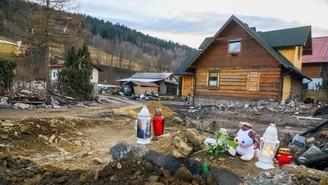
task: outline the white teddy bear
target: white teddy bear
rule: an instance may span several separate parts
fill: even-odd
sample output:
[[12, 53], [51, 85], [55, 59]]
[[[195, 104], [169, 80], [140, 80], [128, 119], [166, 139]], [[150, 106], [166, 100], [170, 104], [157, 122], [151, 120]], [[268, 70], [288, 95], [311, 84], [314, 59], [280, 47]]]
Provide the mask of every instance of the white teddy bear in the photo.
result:
[[229, 149], [229, 153], [233, 156], [235, 156], [236, 152], [240, 155], [241, 155], [241, 159], [247, 161], [251, 161], [254, 156], [259, 157], [260, 153], [258, 147], [260, 139], [260, 137], [253, 129], [252, 131], [252, 126], [250, 123], [246, 122], [240, 122], [239, 126], [240, 128], [235, 138], [234, 137], [234, 142], [238, 145], [235, 149], [231, 147]]

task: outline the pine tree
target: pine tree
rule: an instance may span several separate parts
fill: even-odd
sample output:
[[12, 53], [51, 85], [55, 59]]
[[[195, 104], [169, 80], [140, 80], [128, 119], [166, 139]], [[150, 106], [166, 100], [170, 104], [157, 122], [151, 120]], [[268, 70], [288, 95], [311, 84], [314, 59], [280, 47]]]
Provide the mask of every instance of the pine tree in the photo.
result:
[[85, 44], [76, 51], [74, 46], [67, 50], [65, 58], [65, 62], [64, 66], [60, 72], [58, 78], [60, 87], [65, 95], [71, 96], [78, 100], [90, 100], [93, 87], [90, 81], [93, 69], [93, 65], [91, 59], [87, 44], [83, 43]]
[[16, 62], [12, 60], [8, 60], [1, 58], [0, 59], [0, 88], [9, 89], [11, 88], [13, 81], [15, 77], [15, 75], [14, 70], [16, 66]]

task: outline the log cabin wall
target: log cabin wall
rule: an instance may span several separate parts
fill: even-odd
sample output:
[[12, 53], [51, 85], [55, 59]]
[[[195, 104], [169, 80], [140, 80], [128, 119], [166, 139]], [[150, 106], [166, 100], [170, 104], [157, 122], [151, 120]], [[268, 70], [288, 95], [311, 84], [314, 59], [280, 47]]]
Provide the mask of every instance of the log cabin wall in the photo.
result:
[[296, 76], [291, 76], [291, 91], [290, 95], [291, 97], [289, 98], [295, 99], [302, 100], [302, 81], [298, 79], [301, 78]]
[[320, 63], [314, 63], [312, 64], [303, 64], [303, 68], [302, 69], [309, 77], [314, 78], [321, 78], [322, 66]]
[[[196, 68], [195, 89], [195, 96], [200, 97], [226, 98], [241, 99], [276, 99], [274, 100], [280, 99], [280, 94], [279, 90], [281, 86], [281, 72], [278, 59], [277, 60], [246, 32], [239, 25], [232, 21], [222, 31], [215, 40], [213, 44], [212, 42], [195, 61], [192, 66]], [[241, 42], [241, 51], [237, 55], [233, 56], [228, 52], [229, 46], [229, 41], [239, 39]], [[209, 87], [209, 73], [214, 71], [217, 71], [218, 84], [216, 88]]]

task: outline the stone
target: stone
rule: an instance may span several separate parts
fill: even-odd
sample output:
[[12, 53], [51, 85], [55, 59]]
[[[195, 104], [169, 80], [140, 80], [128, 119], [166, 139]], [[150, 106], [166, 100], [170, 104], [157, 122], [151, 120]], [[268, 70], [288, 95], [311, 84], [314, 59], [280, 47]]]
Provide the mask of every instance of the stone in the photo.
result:
[[62, 184], [66, 183], [69, 179], [69, 176], [63, 176], [58, 178], [57, 179], [57, 183]]
[[118, 169], [122, 169], [122, 167], [123, 167], [121, 163], [117, 163], [117, 167]]
[[225, 158], [218, 158], [218, 161], [224, 162], [225, 160]]
[[182, 119], [178, 117], [174, 117], [173, 120], [173, 122], [179, 124], [183, 123], [183, 120]]
[[165, 185], [163, 183], [159, 182], [146, 182], [145, 185]]
[[200, 135], [196, 128], [191, 128], [193, 129], [189, 129], [184, 133], [189, 142], [193, 144], [195, 146], [199, 146], [204, 143], [205, 138]]
[[84, 175], [81, 174], [79, 178], [79, 182], [83, 183], [87, 182], [87, 180], [88, 178]]
[[43, 135], [40, 134], [38, 137], [39, 138], [45, 140], [43, 141], [48, 141], [49, 139], [47, 136]]
[[1, 122], [1, 127], [10, 127], [14, 126], [14, 124], [9, 122], [3, 122], [2, 124]]
[[58, 141], [58, 146], [59, 146], [70, 152], [75, 151], [76, 146], [71, 142], [68, 140], [64, 138], [60, 138], [59, 143]]
[[168, 178], [171, 177], [171, 172], [170, 171], [163, 168], [161, 168], [162, 173], [164, 177], [164, 178]]
[[82, 146], [82, 142], [78, 140], [72, 142], [77, 146]]
[[294, 108], [296, 105], [294, 101], [292, 100], [289, 105], [290, 105], [290, 107]]
[[48, 141], [49, 143], [53, 143], [54, 140], [56, 136], [55, 134], [54, 134], [50, 136]]
[[159, 178], [159, 176], [153, 175], [149, 177], [148, 181], [151, 182], [158, 182]]
[[173, 149], [172, 154], [175, 158], [186, 158], [189, 156], [186, 156], [181, 153], [176, 149]]
[[193, 179], [192, 173], [185, 167], [183, 166], [179, 168], [176, 174], [178, 179], [188, 182], [191, 182]]
[[77, 132], [76, 135], [78, 136], [82, 136], [84, 134], [80, 132]]
[[94, 163], [97, 164], [102, 164], [103, 162], [103, 160], [98, 157], [95, 157], [93, 160]]
[[146, 163], [145, 161], [145, 169], [149, 172], [155, 171], [154, 170], [153, 164], [147, 161]]
[[327, 185], [328, 183], [328, 177], [324, 177], [320, 180], [318, 185]]
[[4, 139], [5, 140], [9, 138], [9, 136], [8, 135], [0, 134], [0, 139]]
[[140, 176], [141, 176], [142, 173], [140, 171], [136, 171], [130, 178], [132, 179], [130, 180], [135, 180], [136, 179]]
[[189, 146], [188, 144], [183, 141], [182, 140], [180, 137], [176, 136], [174, 139], [174, 141], [173, 141], [176, 147], [178, 148], [179, 152], [185, 156], [186, 156], [190, 155], [193, 150], [193, 147]]

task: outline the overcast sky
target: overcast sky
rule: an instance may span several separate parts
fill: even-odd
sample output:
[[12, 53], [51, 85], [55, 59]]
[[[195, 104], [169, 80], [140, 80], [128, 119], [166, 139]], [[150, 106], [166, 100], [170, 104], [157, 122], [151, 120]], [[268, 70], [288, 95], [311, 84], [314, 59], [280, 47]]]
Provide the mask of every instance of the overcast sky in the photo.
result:
[[205, 37], [213, 36], [233, 14], [242, 21], [246, 23], [251, 27], [256, 27], [258, 31], [264, 31], [312, 25], [312, 37], [324, 36], [328, 36], [328, 24], [327, 20], [328, 14], [328, 0], [277, 0], [273, 1], [267, 0], [203, 0], [199, 1], [193, 0], [80, 0], [80, 12], [95, 17], [109, 21], [113, 23], [120, 23], [144, 33], [166, 40], [170, 40], [196, 48], [199, 46]]

